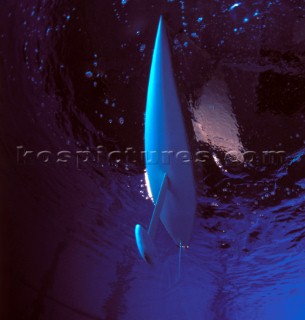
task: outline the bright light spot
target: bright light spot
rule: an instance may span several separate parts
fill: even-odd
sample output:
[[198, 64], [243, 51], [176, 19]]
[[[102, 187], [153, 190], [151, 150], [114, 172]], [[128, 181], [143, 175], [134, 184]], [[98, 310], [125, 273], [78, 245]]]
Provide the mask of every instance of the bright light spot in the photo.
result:
[[203, 17], [199, 17], [197, 20], [197, 22], [202, 22], [203, 21]]
[[229, 9], [229, 11], [231, 11], [238, 7], [243, 3], [240, 2], [238, 3], [234, 3]]
[[144, 174], [145, 182], [147, 190], [148, 195], [151, 200], [153, 200], [152, 193], [150, 185], [147, 171], [145, 169]]
[[243, 20], [244, 23], [247, 23], [249, 20], [248, 16], [247, 18], [246, 16]]
[[212, 156], [217, 166], [221, 169], [222, 169], [222, 166], [219, 159], [214, 152]]

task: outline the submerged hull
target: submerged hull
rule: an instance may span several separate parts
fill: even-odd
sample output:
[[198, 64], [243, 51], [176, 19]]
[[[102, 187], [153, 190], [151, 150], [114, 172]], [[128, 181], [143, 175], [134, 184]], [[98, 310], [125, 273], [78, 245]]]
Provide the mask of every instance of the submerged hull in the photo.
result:
[[156, 203], [164, 174], [168, 176], [168, 188], [164, 202], [160, 214], [160, 219], [168, 232], [177, 245], [189, 246], [196, 206], [195, 186], [192, 167], [192, 161], [188, 158], [190, 157], [188, 142], [175, 82], [171, 60], [171, 54], [168, 42], [167, 31], [162, 18], [160, 18], [151, 67], [148, 89], [145, 120], [145, 135], [146, 167], [150, 186], [154, 202]]

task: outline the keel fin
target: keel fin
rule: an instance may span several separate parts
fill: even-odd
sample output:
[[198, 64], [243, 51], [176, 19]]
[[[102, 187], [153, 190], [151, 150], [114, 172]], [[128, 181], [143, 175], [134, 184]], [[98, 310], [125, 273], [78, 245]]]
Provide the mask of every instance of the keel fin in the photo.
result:
[[149, 230], [148, 228], [148, 233], [152, 238], [153, 239], [155, 238], [158, 225], [160, 217], [160, 215], [164, 202], [166, 194], [166, 192], [168, 188], [168, 178], [166, 172], [163, 177], [162, 183], [155, 206], [150, 223]]
[[167, 175], [165, 172], [162, 182], [158, 196], [149, 226], [148, 233], [145, 228], [138, 224], [135, 227], [135, 236], [138, 249], [141, 256], [145, 261], [151, 264], [153, 263], [156, 251], [153, 241], [155, 238], [158, 225], [160, 219], [160, 215], [164, 202], [166, 196], [166, 192], [168, 188], [168, 180]]
[[145, 228], [138, 224], [135, 227], [135, 237], [138, 250], [142, 258], [148, 263], [153, 264], [154, 257], [156, 252], [154, 244], [150, 236], [146, 230]]

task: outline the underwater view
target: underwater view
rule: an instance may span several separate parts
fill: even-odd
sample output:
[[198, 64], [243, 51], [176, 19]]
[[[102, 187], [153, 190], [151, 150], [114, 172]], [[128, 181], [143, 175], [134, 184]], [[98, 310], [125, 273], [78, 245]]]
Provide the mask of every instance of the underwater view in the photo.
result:
[[[238, 320], [305, 320], [305, 0], [238, 1], [218, 0], [89, 0], [0, 0], [0, 151], [1, 203], [0, 240], [0, 319], [7, 320]], [[149, 103], [148, 87], [160, 16], [167, 34], [173, 72], [191, 159], [196, 200], [190, 243], [175, 242], [164, 221], [158, 225], [154, 239], [156, 254], [154, 258], [140, 256], [135, 237], [135, 225], [140, 224], [147, 230], [154, 208], [146, 170], [144, 136], [148, 126], [145, 122], [146, 107]], [[169, 116], [172, 140], [180, 133], [176, 119]], [[189, 182], [185, 182], [185, 197], [190, 194]]]

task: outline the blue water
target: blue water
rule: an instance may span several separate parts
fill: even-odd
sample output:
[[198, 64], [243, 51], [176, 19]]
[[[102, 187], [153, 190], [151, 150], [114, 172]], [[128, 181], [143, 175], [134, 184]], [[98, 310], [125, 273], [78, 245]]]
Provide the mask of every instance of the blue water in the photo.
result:
[[[235, 2], [219, 1], [202, 3], [198, 1], [41, 1], [0, 1], [0, 37], [1, 169], [3, 185], [2, 262], [1, 319], [103, 319], [107, 320], [126, 319], [179, 319], [231, 320], [235, 319], [296, 320], [305, 319], [305, 268], [304, 239], [305, 235], [304, 132], [304, 89], [305, 15], [303, 1]], [[162, 12], [167, 22], [172, 46], [174, 66], [192, 151], [205, 150], [211, 155], [207, 163], [194, 165], [198, 198], [198, 209], [190, 248], [182, 251], [181, 271], [179, 276], [178, 249], [160, 225], [156, 245], [160, 253], [155, 266], [146, 265], [138, 255], [133, 234], [135, 224], [148, 225], [153, 207], [146, 190], [143, 164], [139, 159], [134, 163], [114, 158], [97, 161], [96, 150], [124, 150], [130, 146], [140, 151], [143, 146], [143, 128], [147, 83], [157, 22]], [[231, 149], [239, 156], [249, 150], [257, 152], [256, 162], [242, 161], [235, 166], [224, 157]], [[265, 150], [285, 151], [285, 157], [275, 163], [263, 162], [262, 155]], [[92, 151], [88, 161], [76, 157], [79, 150]], [[65, 163], [58, 161], [60, 151], [67, 151], [70, 156]], [[18, 146], [22, 148], [21, 159], [17, 160]], [[34, 151], [24, 158], [24, 150]], [[49, 151], [38, 157], [40, 151]]]

